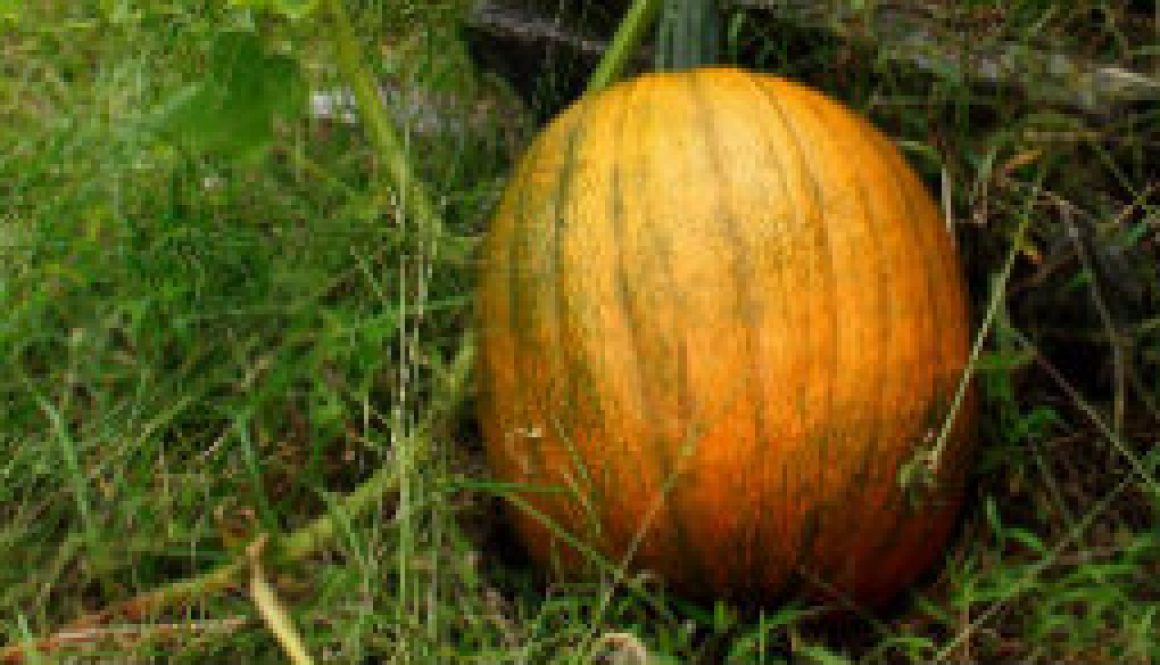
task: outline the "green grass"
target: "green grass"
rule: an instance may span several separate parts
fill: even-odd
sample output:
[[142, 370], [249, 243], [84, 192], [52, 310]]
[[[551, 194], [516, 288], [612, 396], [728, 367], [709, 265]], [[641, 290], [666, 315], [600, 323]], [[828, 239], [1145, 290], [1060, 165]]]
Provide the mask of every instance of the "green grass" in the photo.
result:
[[[426, 246], [384, 187], [359, 127], [305, 119], [280, 125], [269, 152], [240, 161], [188, 152], [155, 133], [157, 111], [203, 73], [214, 38], [249, 23], [240, 11], [175, 4], [136, 14], [122, 3], [32, 3], [0, 40], [0, 558], [0, 644], [44, 636], [79, 616], [231, 560], [253, 533], [288, 533], [335, 509], [341, 497], [382, 467], [394, 468], [398, 485], [376, 511], [336, 519], [334, 544], [309, 559], [265, 567], [317, 661], [591, 662], [612, 652], [648, 652], [656, 662], [1150, 662], [1160, 659], [1160, 496], [1156, 495], [1160, 386], [1159, 191], [1155, 157], [1160, 118], [1146, 106], [1107, 122], [1022, 103], [1016, 95], [906, 72], [834, 38], [795, 44], [793, 35], [756, 31], [766, 67], [809, 79], [869, 113], [898, 139], [934, 185], [947, 184], [980, 312], [1019, 222], [1032, 220], [989, 350], [1009, 361], [980, 375], [987, 404], [983, 446], [968, 508], [944, 566], [879, 617], [824, 621], [804, 602], [766, 607], [697, 606], [657, 593], [541, 584], [508, 542], [481, 461], [469, 400], [431, 430], [423, 427], [471, 318], [471, 246], [529, 130], [509, 92], [472, 67], [454, 30], [466, 2], [361, 3], [355, 23], [381, 77], [440, 106], [461, 130], [408, 132], [412, 155], [462, 246]], [[244, 594], [219, 593], [157, 620], [117, 623], [132, 637], [99, 645], [109, 662], [284, 662], [281, 648]], [[302, 59], [312, 89], [340, 87], [325, 32], [308, 22], [266, 22], [262, 33]], [[1003, 35], [1066, 34], [1079, 22], [1071, 3], [1026, 0], [1000, 19]], [[1122, 38], [1107, 24], [1064, 43], [1086, 54], [1139, 64], [1146, 48]], [[1024, 351], [1025, 334], [1068, 381], [1064, 386]], [[1128, 342], [1115, 354], [1100, 310], [1106, 308]], [[1068, 225], [1080, 229], [1087, 253], [1075, 256]], [[160, 630], [160, 620], [203, 629]]]

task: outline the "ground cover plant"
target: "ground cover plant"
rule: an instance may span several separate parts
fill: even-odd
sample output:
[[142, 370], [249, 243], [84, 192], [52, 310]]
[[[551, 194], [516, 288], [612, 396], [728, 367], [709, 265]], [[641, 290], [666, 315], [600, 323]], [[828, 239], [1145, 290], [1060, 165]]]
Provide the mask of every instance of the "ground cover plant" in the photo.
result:
[[[1035, 77], [1012, 86], [914, 66], [868, 32], [832, 33], [725, 11], [723, 49], [731, 58], [810, 82], [866, 114], [896, 140], [949, 212], [968, 269], [976, 323], [989, 322], [977, 378], [984, 408], [980, 447], [964, 513], [943, 563], [887, 610], [826, 621], [804, 600], [766, 606], [695, 604], [665, 593], [648, 578], [632, 586], [544, 584], [522, 557], [496, 513], [505, 491], [482, 467], [471, 382], [473, 251], [512, 164], [545, 112], [471, 57], [461, 29], [474, 4], [460, 0], [426, 2], [0, 2], [0, 641], [11, 662], [456, 662], [1151, 662], [1160, 658], [1160, 482], [1160, 286], [1160, 104], [1146, 99], [1087, 109], [1034, 94]], [[945, 36], [1049, 50], [1156, 78], [1158, 20], [1148, 3], [977, 0], [963, 3], [831, 2], [830, 12], [866, 18], [893, 6], [921, 6]], [[407, 166], [389, 161], [384, 126], [350, 120], [340, 100], [360, 69], [378, 86]], [[230, 573], [198, 590], [170, 585], [223, 567]], [[343, 8], [354, 38], [345, 40], [333, 7]], [[398, 189], [399, 168], [413, 169], [412, 189]], [[164, 607], [141, 601], [158, 588], [169, 594]]]

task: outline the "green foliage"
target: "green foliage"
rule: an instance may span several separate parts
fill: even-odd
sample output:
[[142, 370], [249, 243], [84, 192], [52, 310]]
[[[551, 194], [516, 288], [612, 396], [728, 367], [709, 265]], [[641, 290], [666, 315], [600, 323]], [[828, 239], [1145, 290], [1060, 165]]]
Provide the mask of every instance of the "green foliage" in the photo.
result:
[[308, 17], [316, 10], [319, 0], [228, 0], [231, 6], [250, 8], [260, 11], [268, 12], [296, 20]]
[[185, 148], [203, 152], [215, 152], [236, 157], [252, 157], [273, 143], [276, 121], [293, 122], [306, 112], [306, 87], [297, 60], [288, 56], [267, 53], [259, 35], [253, 32], [226, 31], [216, 35], [208, 57], [208, 69], [203, 78], [178, 92], [157, 112], [156, 125], [161, 133]]

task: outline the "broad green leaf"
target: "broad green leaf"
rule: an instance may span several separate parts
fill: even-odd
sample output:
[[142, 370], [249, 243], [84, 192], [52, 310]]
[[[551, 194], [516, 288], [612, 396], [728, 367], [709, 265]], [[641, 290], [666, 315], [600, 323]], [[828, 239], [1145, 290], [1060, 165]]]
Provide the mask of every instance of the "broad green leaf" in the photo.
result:
[[261, 152], [273, 141], [275, 120], [292, 120], [304, 113], [306, 106], [306, 87], [297, 61], [287, 56], [266, 54], [258, 35], [248, 32], [226, 32], [218, 36], [211, 51], [208, 71], [203, 79], [175, 93], [155, 116], [158, 131], [178, 145], [199, 152], [214, 152], [237, 158], [251, 157]]

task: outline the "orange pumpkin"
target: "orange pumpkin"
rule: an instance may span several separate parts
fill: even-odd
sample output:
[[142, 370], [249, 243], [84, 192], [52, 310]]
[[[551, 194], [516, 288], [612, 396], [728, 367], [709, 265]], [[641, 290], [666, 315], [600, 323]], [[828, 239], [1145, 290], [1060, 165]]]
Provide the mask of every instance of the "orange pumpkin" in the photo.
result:
[[916, 505], [901, 487], [898, 473], [944, 422], [968, 355], [968, 312], [960, 265], [940, 212], [895, 147], [867, 122], [818, 92], [775, 77], [725, 68], [643, 76], [581, 100], [549, 124], [517, 167], [484, 241], [479, 295], [481, 417], [490, 465], [498, 479], [521, 484], [513, 514], [518, 532], [536, 561], [570, 577], [591, 569], [585, 557], [560, 536], [565, 532], [614, 563], [653, 571], [687, 595], [774, 599], [798, 591], [880, 603], [910, 582], [940, 554], [960, 501], [974, 418], [971, 392], [956, 415], [930, 496]]

